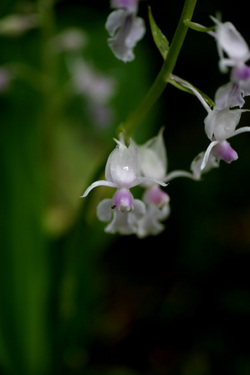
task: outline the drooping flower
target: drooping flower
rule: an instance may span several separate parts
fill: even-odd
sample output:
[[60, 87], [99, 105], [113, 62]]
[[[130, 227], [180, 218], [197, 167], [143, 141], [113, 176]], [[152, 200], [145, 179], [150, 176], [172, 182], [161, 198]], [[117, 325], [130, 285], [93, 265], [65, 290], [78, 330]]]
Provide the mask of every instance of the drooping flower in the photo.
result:
[[51, 48], [53, 48], [53, 52], [62, 53], [76, 53], [80, 51], [87, 46], [88, 42], [89, 42], [87, 34], [81, 29], [75, 28], [68, 28], [58, 34], [53, 38], [52, 38], [50, 42]]
[[201, 175], [201, 174], [208, 171], [213, 168], [218, 167], [220, 160], [230, 163], [233, 161], [238, 159], [238, 153], [232, 148], [227, 140], [232, 137], [241, 133], [250, 131], [250, 127], [243, 127], [236, 130], [236, 128], [239, 123], [242, 113], [248, 111], [243, 109], [232, 109], [224, 105], [228, 104], [226, 99], [223, 99], [224, 90], [220, 88], [215, 96], [215, 105], [213, 109], [206, 107], [208, 113], [204, 121], [205, 125], [205, 131], [207, 136], [211, 141], [205, 152], [200, 153], [193, 161], [191, 165], [191, 169], [198, 179]]
[[250, 127], [243, 127], [236, 130], [236, 128], [239, 123], [242, 113], [248, 111], [243, 109], [218, 108], [215, 106], [208, 114], [205, 119], [205, 131], [208, 137], [211, 141], [206, 151], [205, 151], [203, 160], [201, 164], [201, 170], [205, 169], [207, 163], [208, 163], [211, 153], [218, 161], [222, 160], [227, 163], [231, 163], [232, 161], [237, 160], [238, 156], [237, 152], [232, 148], [227, 140], [239, 134], [250, 131]]
[[[220, 59], [220, 63], [219, 64], [222, 71], [226, 71], [228, 67], [241, 67], [250, 57], [250, 51], [248, 46], [246, 42], [242, 36], [231, 22], [226, 22], [222, 23], [217, 18], [211, 17], [215, 23], [216, 27], [215, 32], [211, 31], [209, 33], [216, 39], [218, 51]], [[226, 57], [224, 56], [224, 52], [228, 56]]]
[[96, 69], [93, 65], [79, 57], [68, 59], [68, 65], [72, 79], [73, 88], [76, 93], [84, 98], [89, 115], [96, 125], [105, 125], [111, 122], [113, 118], [113, 112], [110, 105], [110, 101], [116, 90], [116, 83], [114, 79]]
[[[157, 182], [153, 181], [149, 181], [142, 185], [145, 187], [145, 192], [142, 199], [146, 207], [146, 213], [139, 222], [137, 235], [141, 238], [150, 235], [157, 235], [164, 229], [164, 225], [161, 222], [169, 216], [170, 212], [169, 200], [170, 201], [169, 195], [162, 190]], [[140, 166], [143, 176], [149, 177], [167, 182], [177, 177], [188, 177], [194, 179], [193, 174], [185, 171], [174, 171], [168, 174], [167, 173], [167, 156], [166, 149], [163, 137], [163, 127], [157, 136], [151, 139], [143, 145], [138, 147], [139, 149], [139, 154]]]
[[250, 127], [243, 127], [236, 130], [236, 128], [240, 120], [242, 113], [249, 110], [238, 108], [233, 108], [240, 99], [237, 99], [237, 94], [232, 91], [229, 96], [228, 84], [223, 86], [218, 89], [215, 95], [215, 104], [212, 110], [199, 91], [187, 82], [178, 78], [178, 82], [192, 91], [200, 101], [207, 112], [207, 115], [204, 121], [206, 134], [211, 142], [205, 151], [198, 154], [191, 163], [191, 169], [195, 178], [200, 179], [202, 174], [210, 170], [219, 166], [220, 160], [230, 163], [238, 158], [237, 152], [232, 148], [227, 140], [232, 137], [241, 133], [250, 131]]
[[111, 0], [111, 7], [115, 9], [108, 17], [105, 26], [110, 36], [108, 43], [116, 58], [124, 62], [128, 62], [133, 60], [135, 56], [133, 50], [138, 41], [144, 37], [145, 31], [145, 27], [144, 20], [141, 18], [136, 16], [138, 8], [138, 0]]
[[211, 17], [215, 23], [216, 27], [215, 31], [211, 31], [208, 33], [216, 39], [219, 56], [220, 58], [219, 65], [221, 72], [227, 72], [229, 67], [231, 68], [230, 83], [223, 86], [224, 94], [224, 98], [228, 98], [228, 106], [231, 107], [237, 106], [242, 107], [244, 103], [244, 97], [250, 95], [250, 67], [245, 64], [250, 58], [250, 50], [248, 45], [242, 36], [237, 30], [233, 24], [229, 22], [222, 23], [217, 18]]
[[143, 202], [134, 198], [130, 190], [132, 188], [143, 183], [152, 182], [165, 186], [166, 184], [159, 180], [153, 178], [141, 176], [139, 163], [138, 152], [137, 148], [132, 139], [128, 148], [122, 141], [115, 140], [117, 144], [116, 148], [111, 153], [108, 158], [105, 170], [105, 180], [96, 181], [89, 186], [82, 197], [86, 197], [92, 189], [98, 186], [109, 186], [117, 189], [112, 199], [105, 199], [97, 206], [97, 216], [102, 221], [110, 221], [113, 213], [113, 218], [110, 224], [106, 227], [106, 231], [111, 233], [130, 234], [137, 233], [138, 221], [145, 213], [145, 206]]

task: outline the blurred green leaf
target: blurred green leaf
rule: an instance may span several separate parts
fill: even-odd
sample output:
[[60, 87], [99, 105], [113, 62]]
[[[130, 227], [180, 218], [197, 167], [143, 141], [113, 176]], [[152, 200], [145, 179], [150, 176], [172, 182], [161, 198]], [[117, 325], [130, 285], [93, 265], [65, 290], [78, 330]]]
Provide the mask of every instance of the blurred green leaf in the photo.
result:
[[[50, 358], [50, 351], [51, 339], [49, 331], [49, 323], [47, 315], [51, 265], [48, 244], [42, 228], [41, 215], [44, 208], [44, 195], [43, 170], [41, 163], [41, 146], [39, 130], [33, 113], [38, 109], [29, 96], [29, 104], [33, 103], [33, 108], [28, 111], [27, 103], [16, 94], [9, 103], [8, 109], [2, 112], [2, 119], [6, 115], [4, 122], [6, 126], [2, 129], [1, 146], [1, 173], [2, 177], [1, 194], [4, 198], [1, 208], [1, 251], [0, 274], [0, 330], [2, 334], [2, 346], [4, 353], [1, 357], [5, 361], [4, 365], [10, 374], [44, 374], [48, 369]], [[17, 121], [16, 114], [20, 115], [20, 122]]]

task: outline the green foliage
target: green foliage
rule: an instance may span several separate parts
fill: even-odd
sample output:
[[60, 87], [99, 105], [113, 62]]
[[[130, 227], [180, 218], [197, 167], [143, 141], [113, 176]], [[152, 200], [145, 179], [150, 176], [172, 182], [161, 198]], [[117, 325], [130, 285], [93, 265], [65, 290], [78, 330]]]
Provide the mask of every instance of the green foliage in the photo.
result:
[[150, 6], [148, 7], [149, 19], [150, 25], [153, 38], [155, 43], [163, 58], [164, 59], [166, 59], [169, 48], [169, 43], [166, 37], [161, 31], [157, 25], [152, 14], [151, 8]]

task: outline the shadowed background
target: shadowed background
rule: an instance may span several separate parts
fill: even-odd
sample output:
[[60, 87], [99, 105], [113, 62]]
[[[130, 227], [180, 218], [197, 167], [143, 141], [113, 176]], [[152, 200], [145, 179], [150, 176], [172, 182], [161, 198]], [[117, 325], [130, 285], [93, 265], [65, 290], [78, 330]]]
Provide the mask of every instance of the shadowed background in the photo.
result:
[[[78, 198], [90, 183], [100, 178], [106, 157], [114, 145], [115, 129], [140, 102], [159, 71], [162, 59], [153, 43], [147, 18], [147, 5], [151, 6], [155, 20], [170, 42], [180, 15], [183, 2], [141, 1], [139, 13], [146, 21], [147, 33], [135, 49], [136, 60], [126, 64], [116, 60], [107, 46], [104, 25], [110, 10], [108, 0], [97, 4], [91, 1], [57, 1], [52, 13], [49, 0], [39, 2], [11, 1], [0, 4], [0, 120], [1, 193], [0, 308], [0, 368], [2, 374], [35, 375], [63, 374], [110, 375], [248, 375], [250, 371], [249, 343], [250, 286], [249, 277], [250, 247], [249, 148], [250, 136], [246, 133], [232, 139], [230, 144], [238, 151], [239, 159], [230, 165], [221, 162], [220, 168], [213, 170], [200, 182], [182, 179], [173, 180], [166, 189], [171, 199], [171, 215], [166, 222], [166, 230], [158, 236], [140, 240], [133, 236], [121, 237], [104, 233], [104, 224], [96, 220], [96, 206], [100, 200], [112, 194], [112, 189], [98, 188], [84, 200]], [[208, 145], [203, 123], [206, 113], [196, 98], [169, 85], [159, 101], [142, 124], [136, 129], [135, 140], [143, 143], [164, 125], [168, 157], [168, 170], [189, 169], [192, 159]], [[192, 83], [212, 98], [217, 88], [230, 79], [219, 71], [215, 41], [208, 35], [189, 30], [174, 72]], [[212, 24], [208, 16], [221, 12], [223, 21], [231, 21], [250, 45], [248, 18], [244, 1], [233, 2], [198, 0], [193, 20], [208, 26]], [[81, 59], [88, 68], [87, 75], [94, 71], [98, 79], [111, 90], [108, 99], [94, 101], [76, 88], [81, 78], [73, 63]], [[9, 14], [35, 14], [38, 8], [40, 17], [28, 31], [14, 33]], [[72, 29], [76, 32], [74, 41], [78, 47], [68, 47], [64, 32]], [[249, 126], [250, 116], [244, 113], [240, 125]]]

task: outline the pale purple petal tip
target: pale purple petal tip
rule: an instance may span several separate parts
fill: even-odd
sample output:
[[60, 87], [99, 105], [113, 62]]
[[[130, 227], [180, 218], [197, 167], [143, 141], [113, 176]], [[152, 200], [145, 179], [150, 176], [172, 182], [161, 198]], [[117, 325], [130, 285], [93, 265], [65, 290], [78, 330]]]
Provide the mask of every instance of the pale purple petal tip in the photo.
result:
[[126, 212], [130, 211], [133, 207], [133, 196], [129, 190], [125, 188], [123, 188], [117, 190], [113, 197], [113, 208], [115, 208], [121, 211], [122, 212]]
[[237, 82], [240, 81], [247, 81], [250, 77], [250, 67], [244, 64], [237, 66], [235, 66], [232, 71], [232, 76], [233, 80]]
[[112, 7], [117, 9], [121, 8], [126, 10], [132, 13], [135, 13], [137, 9], [137, 6], [138, 0], [111, 0], [111, 5]]
[[230, 163], [238, 159], [238, 155], [236, 151], [233, 149], [227, 141], [223, 141], [213, 147], [212, 152], [213, 154], [217, 159], [225, 161], [226, 163]]
[[170, 199], [168, 195], [162, 190], [161, 190], [159, 186], [155, 185], [153, 187], [147, 190], [144, 196], [144, 200], [149, 204], [153, 204], [157, 206], [158, 207], [162, 207], [167, 204], [168, 204]]

